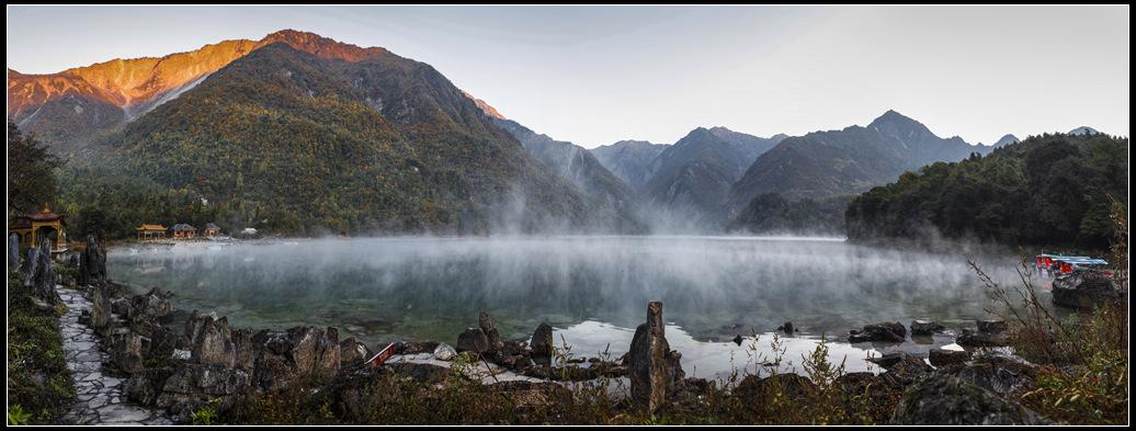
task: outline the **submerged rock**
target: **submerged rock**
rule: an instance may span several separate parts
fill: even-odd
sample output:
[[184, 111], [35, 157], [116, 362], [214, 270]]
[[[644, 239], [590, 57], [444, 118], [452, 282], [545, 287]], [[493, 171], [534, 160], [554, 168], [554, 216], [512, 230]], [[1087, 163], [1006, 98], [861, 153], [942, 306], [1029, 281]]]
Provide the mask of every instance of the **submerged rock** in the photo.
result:
[[915, 425], [979, 425], [1043, 424], [1050, 423], [1034, 412], [1018, 404], [1001, 398], [991, 392], [953, 376], [937, 373], [918, 381], [906, 391], [890, 421], [894, 424]]
[[861, 330], [850, 330], [849, 343], [872, 342], [887, 342], [900, 343], [906, 340], [906, 329], [901, 322], [883, 322], [864, 326]]
[[912, 321], [910, 327], [912, 336], [930, 336], [936, 333], [944, 332], [945, 328], [943, 325], [931, 320], [921, 320], [917, 319], [917, 320]]
[[794, 325], [791, 321], [787, 321], [777, 328], [778, 331], [781, 331], [788, 335], [793, 335], [795, 331]]

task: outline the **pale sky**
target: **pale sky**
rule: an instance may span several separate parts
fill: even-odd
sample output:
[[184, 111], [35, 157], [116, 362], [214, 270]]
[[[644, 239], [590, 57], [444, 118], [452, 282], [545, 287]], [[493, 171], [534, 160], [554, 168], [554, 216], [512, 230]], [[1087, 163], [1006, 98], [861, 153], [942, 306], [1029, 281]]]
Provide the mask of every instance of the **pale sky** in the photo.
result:
[[1007, 132], [1023, 137], [1087, 125], [1109, 134], [1129, 136], [1129, 6], [1101, 6], [421, 6], [235, 7], [213, 6], [91, 6], [7, 6], [7, 67], [26, 73], [48, 73], [112, 59], [165, 55], [228, 39], [257, 39], [284, 28], [308, 31], [358, 46], [382, 46], [397, 54], [431, 64], [461, 88], [495, 106], [501, 113], [540, 133], [591, 148], [628, 138], [671, 144], [696, 127], [723, 126], [762, 137], [782, 133], [794, 135], [866, 124], [890, 108], [921, 121], [942, 138], [957, 135], [971, 143], [991, 143]]

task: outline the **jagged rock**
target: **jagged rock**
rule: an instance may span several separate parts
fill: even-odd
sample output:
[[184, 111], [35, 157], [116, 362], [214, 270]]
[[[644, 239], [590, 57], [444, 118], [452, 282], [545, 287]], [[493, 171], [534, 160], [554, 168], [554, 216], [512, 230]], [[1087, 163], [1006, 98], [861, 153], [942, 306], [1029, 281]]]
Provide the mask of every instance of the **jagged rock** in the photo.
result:
[[457, 355], [457, 351], [452, 347], [444, 343], [440, 343], [435, 349], [433, 353], [433, 357], [438, 360], [445, 361], [450, 361], [454, 359]]
[[490, 348], [490, 344], [489, 339], [485, 333], [479, 328], [469, 328], [459, 335], [456, 346], [457, 352], [464, 352], [468, 351], [480, 354], [489, 352]]
[[349, 337], [340, 343], [340, 355], [341, 367], [356, 366], [361, 364], [371, 357], [371, 353], [364, 343], [359, 342], [353, 337]]
[[150, 368], [133, 374], [123, 383], [122, 390], [124, 395], [130, 400], [145, 406], [152, 406], [156, 404], [167, 379], [174, 374], [174, 368]]
[[662, 318], [662, 302], [652, 300], [647, 307], [647, 322], [638, 326], [633, 338], [628, 354], [632, 398], [636, 403], [645, 408], [648, 414], [653, 414], [664, 406], [669, 391], [673, 390], [675, 383], [686, 377], [681, 367], [681, 354], [669, 349], [669, 345], [665, 337], [665, 324]]
[[1084, 309], [1091, 309], [1104, 302], [1121, 300], [1122, 294], [1110, 276], [1100, 271], [1090, 270], [1079, 270], [1071, 274], [1057, 278], [1053, 281], [1052, 300], [1054, 304], [1065, 307]]
[[486, 311], [482, 311], [479, 313], [478, 326], [486, 336], [488, 341], [489, 353], [497, 353], [503, 346], [503, 342], [500, 335], [493, 318]]
[[849, 343], [870, 342], [893, 342], [897, 343], [905, 341], [906, 337], [906, 328], [899, 322], [883, 322], [864, 326], [861, 330], [850, 330]]
[[1049, 422], [1030, 410], [1018, 404], [999, 397], [993, 393], [975, 385], [949, 375], [936, 373], [920, 380], [907, 390], [898, 405], [891, 419], [891, 423], [909, 425], [976, 425], [1045, 424]]
[[211, 315], [201, 315], [195, 310], [186, 324], [186, 335], [188, 336], [192, 362], [200, 364], [210, 364], [228, 367], [234, 367], [249, 371], [253, 369], [254, 350], [251, 335], [248, 330], [232, 330], [229, 326], [227, 318], [216, 319]]
[[929, 353], [929, 359], [932, 365], [936, 367], [943, 367], [956, 364], [961, 364], [970, 360], [971, 354], [964, 350], [948, 350], [939, 348], [937, 349], [932, 349]]
[[338, 372], [341, 361], [337, 330], [331, 327], [326, 330], [309, 327], [296, 327], [283, 332], [262, 330], [252, 337], [252, 341], [259, 353], [255, 358], [253, 364], [253, 380], [260, 389], [267, 390], [288, 386], [299, 379], [315, 378], [324, 379], [333, 376]]
[[161, 291], [160, 289], [153, 288], [145, 294], [133, 296], [130, 300], [130, 305], [127, 311], [124, 315], [131, 321], [155, 321], [163, 319], [173, 312], [173, 307], [168, 299], [169, 294]]
[[913, 356], [905, 352], [890, 352], [878, 357], [869, 358], [868, 361], [876, 364], [885, 369], [891, 368], [897, 364], [904, 361], [917, 360], [921, 361], [921, 359], [913, 357]]
[[532, 355], [533, 362], [549, 364], [554, 353], [554, 347], [553, 330], [551, 326], [542, 322], [533, 333], [531, 345]]
[[219, 365], [197, 364], [188, 364], [177, 369], [165, 381], [156, 402], [156, 406], [168, 409], [175, 421], [184, 422], [191, 413], [215, 399], [221, 399], [223, 404], [236, 396], [252, 389], [250, 375], [244, 370]]
[[911, 324], [911, 336], [929, 336], [944, 331], [945, 327], [939, 323], [929, 320], [914, 320]]
[[94, 287], [91, 292], [91, 304], [89, 325], [98, 332], [105, 334], [110, 326], [112, 308], [110, 296], [108, 288], [105, 284], [94, 285]]
[[88, 285], [101, 283], [106, 281], [107, 277], [106, 262], [106, 252], [99, 243], [94, 235], [88, 235], [86, 239], [86, 249], [80, 253], [78, 272], [78, 283], [82, 285]]
[[131, 331], [125, 333], [111, 334], [110, 339], [111, 362], [120, 370], [127, 373], [134, 373], [144, 370], [144, 356], [150, 349], [151, 339]]

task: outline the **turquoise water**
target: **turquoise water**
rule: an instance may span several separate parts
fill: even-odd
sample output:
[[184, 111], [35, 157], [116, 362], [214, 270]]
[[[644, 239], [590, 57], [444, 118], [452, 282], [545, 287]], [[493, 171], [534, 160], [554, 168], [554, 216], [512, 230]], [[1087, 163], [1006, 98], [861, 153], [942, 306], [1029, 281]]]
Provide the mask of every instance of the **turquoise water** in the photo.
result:
[[[728, 368], [726, 356], [746, 353], [730, 341], [735, 335], [768, 334], [758, 344], [767, 344], [769, 331], [790, 320], [803, 332], [785, 341], [797, 350], [811, 349], [820, 335], [845, 335], [848, 329], [883, 320], [936, 319], [950, 326], [986, 316], [984, 290], [967, 264], [967, 253], [938, 254], [867, 247], [825, 238], [702, 237], [669, 236], [590, 236], [582, 237], [430, 238], [373, 238], [180, 243], [174, 246], [120, 246], [111, 250], [108, 262], [110, 276], [143, 289], [154, 285], [173, 291], [178, 308], [216, 311], [238, 326], [259, 328], [301, 325], [334, 326], [373, 345], [400, 338], [453, 342], [464, 328], [476, 325], [479, 310], [490, 311], [507, 337], [524, 338], [543, 320], [553, 325], [578, 354], [592, 355], [606, 347], [621, 355], [635, 326], [644, 320], [648, 300], [662, 299], [672, 345], [681, 338], [691, 365], [715, 374]], [[868, 369], [862, 358], [886, 348], [921, 349], [950, 342], [948, 338], [896, 346], [834, 344], [834, 354], [860, 358], [851, 369]], [[976, 257], [996, 279], [1012, 281], [1014, 259], [988, 255]]]

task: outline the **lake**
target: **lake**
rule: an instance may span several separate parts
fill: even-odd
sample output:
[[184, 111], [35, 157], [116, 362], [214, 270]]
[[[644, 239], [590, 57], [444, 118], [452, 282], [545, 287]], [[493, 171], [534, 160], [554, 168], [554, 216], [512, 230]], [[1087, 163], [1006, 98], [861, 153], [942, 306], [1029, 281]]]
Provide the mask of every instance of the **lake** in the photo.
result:
[[[398, 339], [436, 340], [453, 344], [463, 328], [476, 326], [479, 310], [493, 314], [504, 337], [527, 338], [542, 320], [554, 326], [556, 342], [569, 344], [575, 354], [590, 356], [607, 349], [616, 357], [627, 351], [634, 328], [645, 320], [647, 300], [663, 300], [668, 341], [682, 353], [687, 374], [713, 378], [775, 356], [770, 345], [774, 329], [789, 320], [802, 332], [779, 340], [784, 369], [799, 369], [800, 354], [811, 351], [822, 335], [830, 337], [830, 359], [845, 360], [849, 371], [879, 371], [863, 359], [893, 349], [919, 352], [954, 341], [948, 335], [896, 345], [850, 344], [842, 342], [849, 329], [884, 320], [909, 322], [916, 318], [931, 318], [952, 327], [972, 325], [974, 319], [987, 317], [985, 291], [966, 261], [973, 256], [996, 281], [1016, 281], [1016, 257], [975, 250], [936, 253], [862, 246], [831, 238], [664, 236], [555, 236], [551, 237], [454, 238], [420, 237], [183, 242], [173, 246], [124, 245], [112, 248], [107, 259], [110, 277], [141, 289], [156, 286], [176, 293], [172, 301], [179, 309], [213, 311], [238, 327], [283, 328], [299, 325], [332, 326], [373, 346]], [[761, 337], [736, 346], [730, 339], [755, 334]]]

